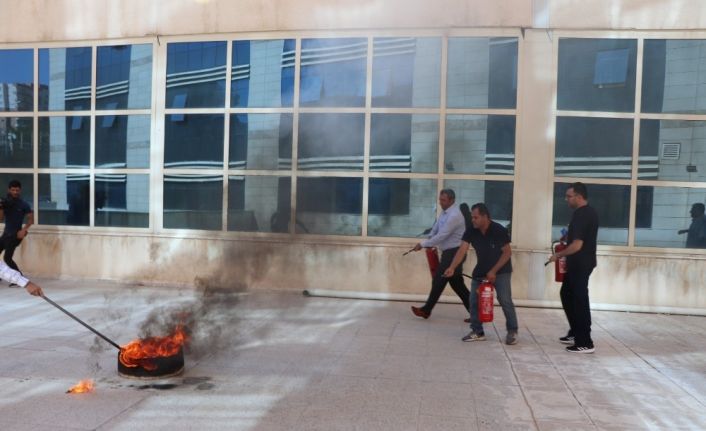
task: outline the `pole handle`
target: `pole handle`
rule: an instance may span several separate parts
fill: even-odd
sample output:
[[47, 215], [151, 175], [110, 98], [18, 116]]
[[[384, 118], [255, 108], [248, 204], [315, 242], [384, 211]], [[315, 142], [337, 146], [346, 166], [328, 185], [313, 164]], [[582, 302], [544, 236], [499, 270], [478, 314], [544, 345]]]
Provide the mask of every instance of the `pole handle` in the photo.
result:
[[123, 350], [119, 345], [108, 338], [93, 328], [71, 313], [50, 299], [44, 295], [41, 295], [42, 298], [49, 303], [54, 306], [73, 319], [97, 335], [110, 344], [117, 348], [119, 350]]

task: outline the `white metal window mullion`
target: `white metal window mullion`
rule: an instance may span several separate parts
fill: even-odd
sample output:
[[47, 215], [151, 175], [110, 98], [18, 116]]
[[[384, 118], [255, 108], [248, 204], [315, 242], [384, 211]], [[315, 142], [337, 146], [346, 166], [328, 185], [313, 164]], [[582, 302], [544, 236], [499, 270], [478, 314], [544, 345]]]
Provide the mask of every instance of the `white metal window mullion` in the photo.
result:
[[223, 191], [222, 218], [222, 224], [221, 231], [228, 231], [228, 220], [229, 210], [228, 206], [229, 198], [229, 148], [231, 89], [232, 63], [232, 40], [227, 40], [225, 84], [225, 100], [224, 121], [223, 148], [223, 182], [222, 187]]
[[[440, 70], [440, 84], [439, 117], [439, 137], [438, 147], [437, 187], [437, 192], [434, 198], [436, 201], [436, 197], [444, 187], [445, 171], [444, 172], [445, 160], [445, 142], [446, 124], [447, 86], [448, 62], [448, 47], [449, 37], [445, 35], [442, 39]], [[437, 205], [437, 219], [441, 212], [441, 207]]]
[[302, 40], [299, 36], [295, 42], [295, 52], [293, 106], [292, 119], [291, 166], [290, 199], [290, 209], [289, 234], [296, 234], [297, 197], [298, 153], [298, 140], [299, 118], [300, 111], [299, 107], [300, 89], [300, 80], [301, 58]]
[[372, 80], [373, 66], [374, 44], [373, 36], [369, 36], [367, 40], [366, 75], [365, 111], [364, 118], [364, 138], [363, 171], [362, 207], [361, 224], [361, 237], [368, 237], [369, 184], [370, 179], [369, 174], [370, 158], [371, 124], [372, 92]]
[[33, 96], [33, 163], [32, 167], [33, 187], [33, 206], [34, 224], [40, 224], [38, 206], [39, 199], [38, 156], [39, 137], [38, 128], [38, 116], [39, 108], [38, 104], [39, 98], [39, 90], [40, 86], [39, 81], [39, 48], [33, 48], [33, 81], [34, 83]]
[[636, 70], [635, 89], [635, 102], [634, 112], [635, 112], [633, 128], [632, 165], [631, 173], [629, 211], [628, 238], [628, 247], [634, 247], [636, 226], [636, 219], [637, 193], [639, 166], [639, 156], [641, 99], [643, 69], [644, 37], [639, 37], [637, 41]]
[[95, 192], [96, 188], [95, 179], [95, 134], [96, 112], [97, 58], [97, 47], [94, 45], [91, 46], [91, 87], [89, 125], [90, 132], [89, 143], [89, 227], [95, 226]]
[[163, 163], [166, 143], [164, 130], [165, 120], [166, 92], [166, 66], [167, 44], [161, 43], [157, 37], [153, 44], [152, 96], [151, 109], [151, 134], [150, 157], [150, 195], [149, 199], [150, 215], [150, 226], [152, 232], [164, 232], [163, 221], [164, 172]]

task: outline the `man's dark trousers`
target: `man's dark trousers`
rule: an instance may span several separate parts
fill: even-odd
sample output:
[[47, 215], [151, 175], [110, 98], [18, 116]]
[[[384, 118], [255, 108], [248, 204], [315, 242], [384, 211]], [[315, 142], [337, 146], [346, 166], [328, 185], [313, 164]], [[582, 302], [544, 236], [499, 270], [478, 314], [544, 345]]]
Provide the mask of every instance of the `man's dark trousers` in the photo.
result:
[[442, 252], [440, 263], [433, 277], [431, 290], [428, 298], [422, 309], [430, 315], [432, 310], [438, 301], [448, 281], [454, 291], [462, 301], [466, 310], [469, 310], [469, 292], [464, 283], [462, 273], [462, 264], [458, 265], [452, 277], [446, 278], [441, 275], [448, 269], [459, 247], [448, 249]]
[[587, 272], [583, 271], [569, 271], [564, 275], [564, 279], [560, 291], [560, 295], [563, 308], [570, 326], [570, 330], [569, 334], [575, 337], [574, 341], [576, 346], [585, 347], [593, 346], [593, 342], [590, 336], [591, 319], [588, 286], [589, 279], [592, 269]]
[[6, 264], [11, 268], [19, 272], [20, 271], [16, 263], [13, 259], [14, 254], [15, 250], [20, 244], [22, 240], [17, 238], [17, 234], [8, 233], [0, 237], [0, 253], [4, 252], [3, 258]]

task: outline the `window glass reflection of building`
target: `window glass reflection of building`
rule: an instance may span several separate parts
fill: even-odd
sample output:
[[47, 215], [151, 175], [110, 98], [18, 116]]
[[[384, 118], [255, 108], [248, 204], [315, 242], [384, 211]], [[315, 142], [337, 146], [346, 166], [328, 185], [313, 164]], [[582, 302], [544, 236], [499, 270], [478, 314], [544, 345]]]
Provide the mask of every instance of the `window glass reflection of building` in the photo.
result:
[[33, 92], [34, 88], [33, 79], [33, 49], [0, 49], [0, 111], [33, 111]]
[[203, 42], [169, 43], [167, 49], [166, 108], [174, 108], [224, 107], [225, 97], [226, 53], [227, 45], [225, 41]]
[[52, 48], [39, 50], [39, 56], [40, 110], [64, 111], [91, 110], [91, 64], [92, 56], [90, 47], [77, 47], [75, 48]]
[[285, 40], [239, 41], [233, 41], [233, 46], [231, 80], [231, 107], [291, 107], [293, 103], [294, 77], [295, 39], [283, 39]]
[[164, 176], [163, 218], [164, 222], [164, 228], [175, 229], [221, 230], [222, 223], [223, 195], [223, 175], [181, 175], [173, 174]]
[[96, 95], [96, 109], [102, 110], [107, 109], [147, 109], [151, 107], [152, 49], [152, 44], [142, 44], [138, 45], [128, 45], [102, 46], [97, 48]]

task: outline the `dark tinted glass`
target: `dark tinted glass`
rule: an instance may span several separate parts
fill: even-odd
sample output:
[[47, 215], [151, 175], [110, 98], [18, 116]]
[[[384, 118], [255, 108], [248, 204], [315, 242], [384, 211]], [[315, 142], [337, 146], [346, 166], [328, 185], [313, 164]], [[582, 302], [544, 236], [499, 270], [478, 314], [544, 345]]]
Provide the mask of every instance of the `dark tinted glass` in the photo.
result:
[[517, 38], [469, 38], [451, 37], [448, 43], [447, 102], [447, 108], [486, 108], [509, 109], [515, 108], [516, 104], [517, 78], [517, 55], [518, 49]]
[[149, 108], [151, 104], [152, 88], [151, 84], [152, 74], [152, 44], [147, 44], [134, 45], [101, 46], [97, 48], [96, 93], [96, 109], [130, 109]]
[[291, 177], [263, 176], [230, 176], [228, 194], [228, 230], [235, 231], [266, 232], [277, 232], [284, 233], [288, 232], [291, 210]]
[[141, 174], [97, 174], [95, 181], [95, 209], [94, 222], [95, 226], [128, 227], [137, 227], [144, 228], [149, 227], [149, 175]]
[[65, 225], [88, 226], [90, 222], [90, 190], [88, 174], [38, 174], [39, 183], [38, 210], [39, 223], [47, 225]]
[[295, 48], [295, 39], [290, 39], [281, 40], [233, 41], [231, 88], [231, 107], [290, 107], [293, 103]]
[[445, 162], [444, 173], [483, 174], [493, 174], [512, 175], [514, 171], [515, 135], [515, 116], [487, 115], [448, 115], [446, 121]]
[[33, 92], [34, 88], [33, 79], [33, 49], [18, 49], [16, 50], [0, 50], [0, 111], [33, 111]]
[[345, 38], [341, 39], [302, 39], [300, 86], [300, 106], [337, 106], [342, 107], [365, 106], [366, 85], [367, 39], [363, 38]]
[[165, 168], [223, 168], [223, 148], [224, 118], [223, 114], [192, 114], [186, 115], [175, 114], [165, 116], [165, 159], [164, 164]]
[[172, 108], [222, 107], [225, 105], [225, 90], [226, 58], [227, 46], [226, 42], [189, 42], [185, 43], [169, 43], [167, 47], [167, 61], [166, 108]]
[[26, 167], [30, 168], [33, 167], [33, 118], [0, 117], [0, 167], [10, 167], [15, 168]]
[[373, 78], [372, 87], [372, 105], [383, 107], [438, 107], [440, 99], [440, 82], [441, 38], [422, 38], [396, 37], [394, 38], [374, 38]]
[[298, 169], [303, 170], [363, 170], [364, 133], [364, 114], [300, 114], [299, 119], [298, 156]]
[[33, 187], [34, 182], [32, 174], [6, 173], [0, 173], [0, 196], [6, 196], [10, 181], [17, 180], [21, 182], [21, 198], [26, 201], [29, 205], [33, 207], [34, 190]]
[[444, 183], [444, 188], [450, 188], [456, 192], [456, 204], [467, 203], [470, 208], [474, 203], [482, 202], [486, 204], [489, 210], [492, 219], [511, 230], [510, 222], [512, 218], [513, 208], [512, 204], [513, 200], [513, 182], [509, 181], [456, 180], [446, 180]]
[[627, 119], [565, 117], [558, 117], [556, 125], [555, 176], [617, 178], [631, 178], [632, 161], [633, 119]]
[[362, 196], [362, 178], [337, 178], [333, 177], [319, 178], [299, 177], [297, 181], [297, 210], [295, 232], [300, 233], [342, 235], [361, 235]]
[[55, 48], [39, 50], [39, 110], [57, 110], [62, 111], [89, 110], [91, 106], [91, 69], [92, 55], [90, 47], [82, 47], [78, 48]]
[[566, 110], [632, 112], [635, 106], [635, 81], [637, 46], [636, 39], [580, 39], [564, 38], [559, 41], [558, 87], [557, 109]]
[[368, 203], [368, 236], [416, 237], [433, 225], [435, 218], [435, 205], [437, 198], [437, 180], [425, 179], [370, 178], [369, 182]]
[[58, 116], [54, 117], [39, 117], [39, 168], [89, 168], [90, 146], [90, 116], [75, 116], [69, 117]]
[[426, 173], [437, 172], [438, 164], [439, 115], [381, 114], [372, 114], [371, 126], [370, 171], [403, 172], [415, 172]]
[[639, 174], [639, 179], [652, 179], [676, 181], [693, 181], [702, 182], [706, 181], [706, 121], [649, 120], [642, 120], [640, 125]]
[[163, 201], [164, 205], [163, 220], [164, 228], [179, 229], [221, 230], [222, 224], [223, 190], [223, 177], [219, 175], [164, 175], [164, 196]]
[[149, 115], [108, 115], [106, 116], [96, 116], [95, 139], [95, 162], [97, 168], [149, 168], [151, 123]]
[[292, 133], [292, 114], [233, 114], [230, 118], [230, 127], [229, 168], [234, 169], [265, 169], [269, 170], [282, 169], [291, 169]]
[[692, 188], [640, 186], [638, 190], [638, 197], [636, 208], [636, 214], [643, 222], [637, 224], [635, 234], [635, 246], [702, 249], [706, 248], [706, 218], [704, 214], [704, 205], [706, 190]]

